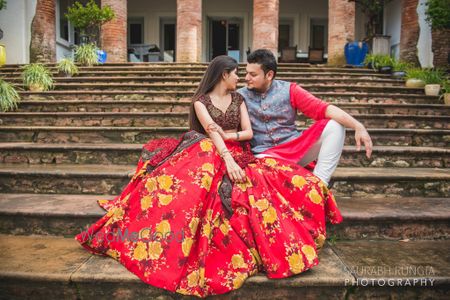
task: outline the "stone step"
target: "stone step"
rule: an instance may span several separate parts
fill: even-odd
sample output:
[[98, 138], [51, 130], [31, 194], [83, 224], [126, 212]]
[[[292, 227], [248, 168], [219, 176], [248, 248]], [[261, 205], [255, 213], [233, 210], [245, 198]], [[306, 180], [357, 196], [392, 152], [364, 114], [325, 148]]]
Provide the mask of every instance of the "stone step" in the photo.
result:
[[[18, 112], [188, 112], [191, 101], [157, 100], [142, 100], [138, 101], [134, 100], [22, 100], [19, 105]], [[446, 116], [450, 115], [450, 107], [443, 104], [397, 104], [375, 103], [340, 103], [332, 101], [330, 104], [336, 105], [351, 114], [386, 114], [409, 115], [430, 115], [437, 116], [439, 115]]]
[[[198, 86], [198, 83], [187, 83], [183, 82], [179, 83], [104, 83], [65, 83], [55, 82], [54, 87], [55, 91], [71, 91], [79, 89], [86, 92], [91, 91], [95, 92], [100, 91], [107, 90], [111, 92], [131, 91], [135, 93], [148, 92], [168, 91], [173, 92], [181, 92], [193, 94]], [[392, 86], [352, 84], [317, 83], [315, 84], [301, 84], [302, 87], [311, 92], [353, 92], [351, 91], [359, 92], [389, 94], [395, 93], [424, 95], [424, 88], [408, 88], [404, 86]], [[237, 88], [245, 86], [243, 84], [239, 84]], [[20, 86], [18, 83], [16, 86]]]
[[[183, 126], [188, 126], [188, 112], [149, 112], [145, 113], [141, 112], [82, 112], [9, 112], [7, 113], [0, 113], [0, 125], [9, 126], [15, 125], [28, 126], [73, 126], [77, 127], [84, 126], [112, 126], [126, 127], [164, 126], [172, 127]], [[405, 128], [428, 129], [432, 128], [439, 129], [450, 129], [450, 115], [444, 116], [429, 116], [382, 114], [353, 114], [354, 117], [368, 128]], [[297, 117], [297, 126], [308, 126], [315, 122], [314, 120], [306, 118], [303, 114]]]
[[[94, 73], [104, 71], [124, 71], [128, 72], [141, 71], [183, 71], [187, 72], [196, 71], [205, 71], [208, 64], [201, 64], [193, 63], [195, 64], [157, 63], [151, 63], [149, 64], [135, 64], [113, 65], [106, 64], [88, 67], [84, 66], [78, 66], [80, 71], [90, 71]], [[373, 70], [365, 68], [348, 68], [336, 67], [316, 66], [297, 64], [278, 64], [277, 73], [280, 72], [324, 72], [343, 73], [366, 74], [380, 74]], [[0, 73], [17, 72], [21, 72], [22, 65], [18, 65], [12, 66], [4, 65], [0, 71]], [[244, 63], [239, 64], [239, 68], [243, 73], [247, 64]], [[56, 72], [57, 70], [55, 65], [51, 66], [48, 66], [48, 69]], [[383, 74], [383, 75], [390, 76], [390, 75]]]
[[[139, 158], [142, 147], [141, 144], [57, 144], [32, 143], [0, 143], [0, 163], [51, 164], [80, 164], [129, 165], [136, 164]], [[364, 151], [357, 151], [354, 146], [345, 146], [339, 166], [346, 167], [421, 167], [428, 168], [432, 167], [443, 168], [450, 167], [450, 149], [426, 147], [401, 147], [391, 146], [374, 147], [371, 159], [367, 159]]]
[[[52, 90], [44, 92], [18, 91], [22, 100], [114, 100], [133, 100], [137, 101], [146, 100], [167, 100], [190, 101], [194, 92], [178, 91], [147, 91], [125, 90], [67, 90]], [[327, 102], [349, 103], [376, 103], [399, 104], [405, 103], [428, 104], [444, 104], [438, 97], [421, 94], [389, 93], [367, 92], [328, 92], [312, 92], [315, 96]]]
[[[447, 250], [450, 246], [450, 241], [363, 241], [338, 241], [332, 244], [328, 243], [319, 253], [319, 265], [299, 275], [284, 279], [268, 279], [262, 274], [258, 274], [246, 280], [241, 288], [228, 294], [215, 298], [222, 299], [247, 299], [251, 300], [286, 299], [297, 299], [299, 294], [306, 299], [400, 299], [406, 295], [410, 298], [446, 299], [450, 285], [450, 258]], [[71, 237], [67, 238], [48, 236], [22, 236], [0, 235], [0, 258], [3, 263], [0, 266], [0, 288], [5, 299], [118, 299], [186, 299], [178, 295], [167, 292], [144, 283], [117, 261], [111, 258], [91, 254], [83, 248]]]
[[[329, 226], [328, 235], [340, 239], [437, 239], [450, 238], [450, 201], [446, 198], [418, 198], [338, 198], [337, 202], [344, 219], [344, 223]], [[115, 196], [105, 195], [34, 194], [0, 194], [0, 233], [4, 234], [25, 235], [35, 234], [48, 235], [73, 236], [81, 232], [105, 214], [104, 210], [98, 206], [96, 200], [104, 199], [109, 200]]]
[[[198, 85], [202, 77], [200, 76], [128, 76], [121, 76], [85, 76], [63, 77], [54, 76], [54, 81], [57, 83], [70, 83], [74, 84], [89, 83], [107, 83], [134, 84], [151, 83], [160, 84], [189, 83]], [[405, 81], [397, 79], [388, 79], [364, 76], [358, 78], [339, 75], [331, 76], [308, 76], [306, 77], [289, 75], [291, 76], [277, 76], [278, 79], [293, 82], [297, 82], [303, 84], [307, 83], [312, 84], [324, 84], [322, 83], [337, 84], [364, 85], [391, 86], [405, 86]], [[8, 77], [7, 81], [16, 84], [22, 84], [23, 82], [20, 77]], [[243, 76], [242, 75], [240, 83], [245, 83]]]
[[[0, 140], [6, 142], [26, 142], [49, 143], [92, 143], [96, 144], [105, 143], [137, 143], [142, 144], [151, 139], [163, 137], [178, 137], [189, 129], [185, 127], [68, 127], [46, 126], [0, 126]], [[380, 146], [404, 146], [437, 147], [449, 147], [450, 141], [450, 131], [443, 129], [397, 129], [369, 128], [368, 130], [375, 145]], [[346, 145], [354, 145], [354, 130], [347, 130]]]
[[[127, 183], [134, 170], [135, 166], [127, 165], [100, 165], [96, 164], [80, 165], [73, 164], [57, 165], [40, 165], [38, 169], [35, 165], [14, 164], [0, 164], [0, 193], [24, 193], [89, 194], [118, 194]], [[342, 167], [337, 169], [334, 175], [336, 195], [341, 196], [367, 197], [372, 196], [383, 196], [408, 197], [412, 196], [429, 197], [447, 197], [450, 190], [450, 170], [434, 168], [349, 168]]]

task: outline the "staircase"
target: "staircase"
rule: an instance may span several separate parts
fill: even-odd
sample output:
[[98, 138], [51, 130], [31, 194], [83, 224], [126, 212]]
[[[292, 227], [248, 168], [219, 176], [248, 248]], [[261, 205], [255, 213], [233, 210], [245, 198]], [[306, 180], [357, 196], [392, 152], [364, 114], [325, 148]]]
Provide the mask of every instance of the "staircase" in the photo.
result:
[[[177, 299], [182, 297], [146, 285], [113, 259], [89, 254], [72, 237], [102, 216], [104, 212], [96, 203], [96, 199], [113, 198], [129, 180], [139, 156], [142, 144], [150, 139], [167, 136], [178, 136], [187, 129], [187, 114], [190, 98], [206, 68], [206, 64], [133, 64], [129, 63], [80, 68], [80, 74], [74, 78], [56, 77], [56, 90], [45, 92], [21, 92], [22, 101], [17, 112], [0, 113], [0, 299]], [[279, 280], [268, 280], [263, 274], [249, 278], [241, 289], [218, 298], [239, 299], [444, 299], [450, 288], [450, 108], [434, 97], [425, 96], [422, 90], [405, 88], [403, 81], [365, 69], [318, 67], [300, 64], [280, 64], [277, 78], [297, 82], [320, 98], [341, 107], [366, 125], [375, 145], [372, 160], [366, 159], [364, 153], [355, 151], [353, 130], [347, 130], [347, 139], [340, 165], [334, 176], [334, 191], [345, 221], [337, 226], [329, 226], [327, 246], [320, 252], [320, 265], [296, 277]], [[0, 69], [0, 77], [21, 86], [19, 65], [6, 65]], [[300, 115], [297, 122], [300, 129], [311, 123]], [[49, 65], [56, 76], [55, 65]]]

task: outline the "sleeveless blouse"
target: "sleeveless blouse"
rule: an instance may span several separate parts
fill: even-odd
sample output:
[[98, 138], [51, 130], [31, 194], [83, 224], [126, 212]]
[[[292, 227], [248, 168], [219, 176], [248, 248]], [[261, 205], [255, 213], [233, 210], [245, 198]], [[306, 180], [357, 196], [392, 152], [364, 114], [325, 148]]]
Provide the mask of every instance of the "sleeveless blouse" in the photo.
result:
[[199, 101], [204, 104], [207, 110], [214, 122], [220, 126], [224, 130], [239, 130], [240, 126], [240, 107], [244, 99], [239, 93], [235, 92], [231, 92], [231, 96], [232, 100], [225, 113], [220, 109], [214, 106], [209, 95], [203, 95], [199, 97], [197, 101]]

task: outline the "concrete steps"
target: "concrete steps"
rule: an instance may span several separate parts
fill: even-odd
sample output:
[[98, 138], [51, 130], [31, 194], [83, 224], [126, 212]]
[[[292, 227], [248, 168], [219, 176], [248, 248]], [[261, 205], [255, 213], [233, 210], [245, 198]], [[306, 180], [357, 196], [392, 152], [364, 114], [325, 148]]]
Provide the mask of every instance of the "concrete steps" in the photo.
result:
[[[365, 241], [337, 242], [326, 246], [319, 254], [320, 265], [302, 274], [291, 278], [270, 280], [261, 274], [247, 279], [242, 288], [229, 294], [217, 297], [219, 299], [264, 299], [297, 298], [299, 294], [308, 299], [366, 299], [396, 297], [444, 299], [449, 287], [448, 249], [450, 245], [449, 241], [412, 241], [408, 242], [390, 241]], [[12, 299], [40, 299], [44, 298], [67, 299], [115, 298], [126, 299], [173, 299], [182, 297], [152, 287], [143, 283], [123, 266], [113, 259], [90, 254], [79, 246], [73, 238], [67, 238], [48, 236], [22, 236], [0, 235], [0, 258], [3, 262], [0, 267], [0, 287], [5, 298]], [[376, 259], [367, 259], [376, 253]], [[410, 262], [413, 256], [415, 265]]]
[[[84, 127], [30, 126], [0, 126], [0, 140], [12, 142], [62, 143], [145, 143], [150, 139], [164, 137], [178, 137], [183, 133], [187, 131], [188, 127], [108, 127], [104, 126], [90, 127], [86, 126]], [[443, 129], [396, 129], [370, 128], [368, 130], [375, 144], [379, 146], [395, 146], [448, 147], [450, 141], [449, 137], [450, 131]], [[347, 130], [346, 143], [350, 145], [354, 144], [354, 130]]]
[[[187, 112], [192, 94], [207, 64], [189, 64], [145, 63], [141, 64], [110, 64], [80, 69], [80, 74], [72, 78], [60, 77], [51, 63], [57, 86], [56, 90], [41, 93], [21, 91], [22, 101], [17, 112], [0, 114], [0, 262], [0, 299], [88, 299], [93, 298], [144, 299], [179, 299], [183, 298], [145, 284], [113, 259], [89, 254], [72, 238], [83, 228], [99, 219], [105, 212], [95, 202], [99, 199], [110, 199], [121, 191], [133, 172], [143, 144], [152, 138], [169, 136], [178, 137], [186, 131]], [[321, 253], [320, 265], [298, 276], [281, 280], [269, 280], [263, 274], [250, 278], [240, 290], [217, 298], [232, 299], [288, 299], [300, 297], [310, 299], [445, 299], [450, 289], [449, 239], [450, 149], [450, 109], [437, 97], [424, 96], [422, 89], [406, 89], [402, 81], [367, 69], [345, 68], [331, 68], [301, 64], [280, 64], [277, 74], [278, 78], [297, 82], [320, 98], [342, 108], [355, 116], [368, 127], [375, 146], [372, 159], [366, 159], [364, 151], [356, 152], [352, 130], [348, 130], [346, 144], [335, 178], [333, 191], [344, 218], [343, 224], [327, 227], [329, 241]], [[20, 65], [8, 65], [0, 68], [0, 76], [20, 86]], [[301, 115], [297, 123], [301, 128], [309, 124]], [[240, 74], [242, 79], [246, 65], [241, 65]]]
[[[146, 100], [157, 100], [155, 101], [167, 100], [190, 101], [193, 94], [193, 89], [191, 92], [181, 91], [134, 90], [113, 90], [55, 90], [43, 92], [19, 91], [19, 94], [23, 100], [72, 100], [76, 99], [83, 100], [133, 100], [137, 101]], [[318, 97], [327, 102], [349, 103], [378, 103], [397, 104], [406, 103], [429, 104], [444, 104], [438, 97], [428, 96], [421, 94], [392, 93], [360, 92], [358, 87], [358, 91], [349, 92], [345, 91], [334, 91], [314, 92], [313, 94]]]
[[[89, 194], [119, 194], [121, 190], [128, 182], [130, 177], [135, 170], [133, 165], [104, 165], [90, 164], [83, 165], [73, 164], [51, 165], [45, 164], [36, 169], [34, 165], [22, 164], [2, 164], [0, 170], [0, 193], [28, 193]], [[447, 197], [450, 190], [450, 170], [446, 169], [432, 168], [362, 168], [340, 167], [335, 173], [333, 177], [335, 181], [335, 196], [356, 196], [381, 195], [399, 197], [419, 196], [424, 197]]]
[[[22, 100], [17, 112], [187, 112], [190, 105], [190, 101], [152, 100], [75, 100], [53, 100]], [[450, 107], [442, 104], [397, 104], [375, 103], [344, 103], [330, 102], [330, 104], [336, 105], [348, 112], [352, 114], [385, 114], [408, 115], [422, 115], [445, 116], [450, 115]]]
[[[329, 227], [328, 236], [341, 240], [346, 239], [437, 239], [450, 238], [450, 200], [443, 198], [375, 198], [338, 198], [339, 207], [346, 223]], [[35, 234], [71, 237], [81, 232], [105, 214], [104, 210], [97, 205], [97, 200], [110, 200], [115, 197], [108, 195], [62, 194], [0, 194], [0, 233], [4, 234], [25, 235]]]
[[[0, 124], [6, 126], [12, 126], [16, 125], [27, 126], [74, 126], [78, 127], [85, 126], [126, 126], [131, 127], [154, 126], [165, 126], [169, 127], [188, 126], [188, 112], [81, 112], [10, 112], [6, 113], [0, 113]], [[354, 114], [352, 115], [368, 128], [405, 128], [428, 129], [450, 129], [450, 116], [444, 116], [440, 115], [436, 116], [428, 115], [421, 116], [411, 115], [379, 114]], [[297, 126], [308, 126], [315, 122], [303, 115], [299, 115], [297, 119]]]
[[[0, 163], [45, 164], [89, 164], [122, 165], [133, 165], [138, 161], [142, 148], [142, 144], [116, 144], [112, 143], [108, 144], [73, 143], [69, 144], [27, 143], [0, 143]], [[375, 146], [370, 160], [366, 158], [364, 151], [356, 151], [355, 146], [346, 146], [341, 157], [340, 166], [347, 167], [405, 167], [446, 168], [450, 166], [450, 150], [442, 148], [422, 147], [380, 146]]]

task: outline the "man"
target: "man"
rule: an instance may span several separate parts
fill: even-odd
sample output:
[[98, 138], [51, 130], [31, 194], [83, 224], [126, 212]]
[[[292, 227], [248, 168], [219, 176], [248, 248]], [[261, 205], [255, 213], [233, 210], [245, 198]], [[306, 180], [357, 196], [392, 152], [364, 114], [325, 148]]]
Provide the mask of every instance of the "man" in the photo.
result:
[[[317, 98], [296, 84], [280, 80], [275, 80], [277, 69], [277, 62], [272, 52], [266, 49], [258, 49], [250, 54], [247, 59], [246, 76], [247, 87], [237, 90], [245, 99], [251, 122], [254, 136], [251, 142], [252, 149], [256, 157], [273, 157], [297, 163], [303, 166], [307, 165], [311, 162], [317, 160], [313, 173], [329, 186], [331, 177], [337, 166], [342, 152], [345, 136], [345, 127], [355, 129], [355, 138], [358, 152], [364, 143], [366, 155], [369, 159], [372, 151], [372, 141], [365, 127], [346, 112]], [[295, 124], [297, 110], [317, 121], [309, 129], [299, 132]]]

